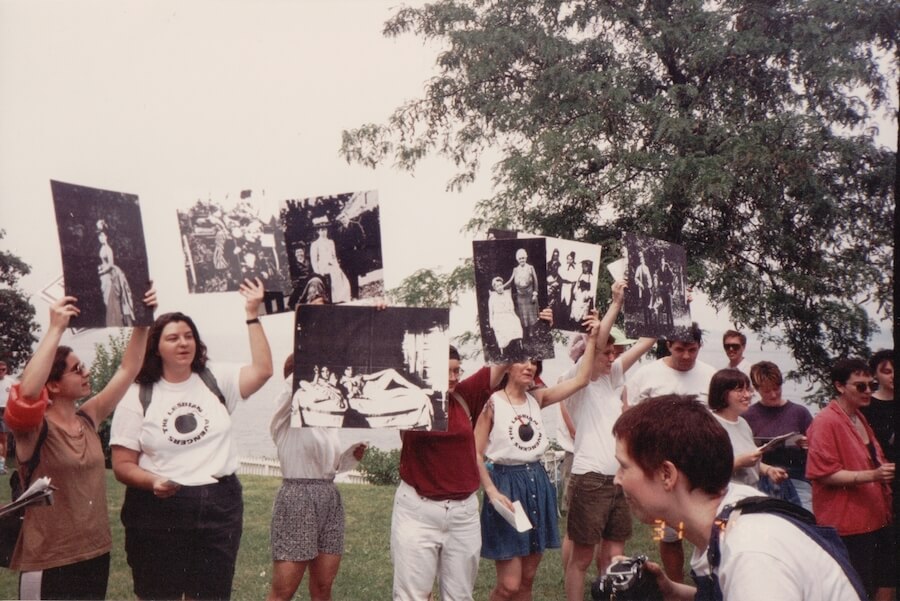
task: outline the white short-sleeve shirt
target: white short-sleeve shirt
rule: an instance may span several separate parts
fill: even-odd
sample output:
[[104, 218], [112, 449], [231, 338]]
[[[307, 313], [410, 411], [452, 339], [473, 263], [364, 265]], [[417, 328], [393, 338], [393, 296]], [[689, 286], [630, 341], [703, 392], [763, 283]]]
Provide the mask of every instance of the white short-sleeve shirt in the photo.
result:
[[[624, 374], [621, 360], [616, 359], [611, 366], [610, 373], [589, 382], [587, 386], [571, 395], [565, 402], [576, 428], [574, 456], [572, 470], [572, 474], [598, 473], [606, 475], [615, 475], [620, 465], [615, 458], [615, 439], [612, 433], [612, 426], [621, 414], [622, 406], [620, 390], [624, 382]], [[562, 378], [573, 377], [580, 363], [572, 367]]]
[[[761, 513], [745, 515], [734, 512], [720, 538], [721, 558], [717, 573], [724, 598], [730, 601], [755, 601], [759, 599], [810, 601], [840, 601], [858, 599], [852, 585], [839, 565], [821, 546], [798, 528], [783, 518], [774, 515]], [[732, 504], [745, 497], [761, 495], [759, 491], [746, 485], [731, 483], [716, 511], [720, 512], [726, 504]], [[709, 564], [704, 550], [694, 552], [691, 561], [692, 569], [699, 575], [709, 574]]]
[[238, 469], [238, 457], [232, 434], [231, 414], [240, 400], [239, 383], [240, 365], [208, 363], [227, 404], [223, 404], [203, 382], [198, 374], [194, 373], [184, 382], [174, 383], [161, 379], [153, 385], [152, 398], [145, 415], [139, 400], [139, 385], [132, 385], [117, 408], [112, 421], [110, 445], [116, 445], [140, 452], [139, 467], [184, 485], [210, 484], [216, 478], [233, 474]]
[[648, 398], [667, 394], [696, 395], [700, 401], [707, 403], [710, 382], [717, 369], [697, 359], [691, 371], [680, 371], [667, 366], [664, 359], [659, 359], [640, 368], [629, 380], [627, 384], [629, 404], [636, 404]]

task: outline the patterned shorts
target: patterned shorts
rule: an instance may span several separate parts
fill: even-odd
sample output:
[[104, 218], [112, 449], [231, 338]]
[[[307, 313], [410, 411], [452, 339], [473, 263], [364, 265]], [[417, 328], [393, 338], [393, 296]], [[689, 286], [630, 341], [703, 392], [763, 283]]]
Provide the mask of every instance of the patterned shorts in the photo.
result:
[[333, 481], [310, 479], [284, 479], [275, 500], [271, 525], [271, 546], [273, 561], [310, 561], [320, 554], [342, 555], [343, 551], [344, 533], [344, 511], [340, 494]]

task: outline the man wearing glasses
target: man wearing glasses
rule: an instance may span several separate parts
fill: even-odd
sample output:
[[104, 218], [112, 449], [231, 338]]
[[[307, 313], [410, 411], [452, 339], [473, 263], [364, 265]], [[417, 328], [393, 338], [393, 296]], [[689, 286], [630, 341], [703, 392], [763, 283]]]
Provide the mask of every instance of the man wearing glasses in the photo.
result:
[[861, 359], [839, 359], [831, 368], [831, 379], [838, 396], [814, 418], [807, 432], [809, 446], [806, 474], [812, 485], [814, 513], [819, 524], [834, 526], [847, 547], [852, 564], [859, 574], [870, 598], [880, 599], [891, 598], [896, 579], [895, 545], [888, 527], [891, 521], [891, 495], [890, 484], [895, 474], [895, 463], [887, 463], [880, 444], [859, 408], [869, 405], [872, 375], [867, 364]]
[[727, 330], [723, 336], [723, 347], [728, 359], [728, 363], [725, 367], [737, 369], [745, 373], [749, 377], [751, 365], [749, 361], [744, 357], [744, 351], [746, 344], [746, 336], [742, 333], [735, 330]]

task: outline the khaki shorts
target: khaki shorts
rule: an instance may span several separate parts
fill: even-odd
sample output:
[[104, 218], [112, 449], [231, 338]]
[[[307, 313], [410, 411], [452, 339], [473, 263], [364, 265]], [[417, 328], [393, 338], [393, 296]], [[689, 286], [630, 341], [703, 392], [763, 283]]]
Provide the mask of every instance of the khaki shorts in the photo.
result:
[[621, 487], [613, 483], [613, 477], [595, 473], [573, 474], [570, 481], [570, 504], [567, 522], [567, 534], [570, 539], [579, 545], [595, 545], [604, 540], [623, 542], [630, 538], [632, 533], [632, 518]]

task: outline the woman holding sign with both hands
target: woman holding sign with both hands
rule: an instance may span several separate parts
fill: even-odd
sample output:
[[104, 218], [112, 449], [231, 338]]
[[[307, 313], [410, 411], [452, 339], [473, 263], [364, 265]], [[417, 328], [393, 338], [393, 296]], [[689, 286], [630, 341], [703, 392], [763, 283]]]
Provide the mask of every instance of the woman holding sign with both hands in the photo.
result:
[[[20, 473], [35, 456], [37, 461], [32, 473], [22, 474], [29, 482], [47, 476], [56, 488], [53, 505], [27, 507], [21, 532], [11, 562], [11, 568], [20, 571], [19, 594], [21, 599], [105, 599], [109, 575], [111, 540], [106, 500], [105, 461], [97, 427], [111, 414], [130, 386], [142, 364], [148, 332], [145, 326], [134, 328], [120, 365], [104, 388], [78, 406], [78, 402], [91, 395], [90, 372], [71, 347], [59, 344], [71, 318], [80, 314], [75, 297], [67, 296], [52, 303], [48, 330], [22, 374], [21, 382], [11, 390], [5, 418], [15, 438]], [[151, 308], [156, 306], [156, 293], [152, 288], [144, 295], [144, 304]]]
[[[478, 419], [475, 430], [476, 455], [485, 495], [481, 516], [483, 539], [481, 556], [496, 561], [497, 582], [489, 597], [492, 601], [522, 597], [529, 598], [535, 575], [545, 548], [560, 547], [555, 492], [539, 460], [550, 442], [542, 428], [541, 409], [564, 399], [587, 385], [600, 323], [595, 311], [582, 324], [589, 332], [589, 340], [583, 364], [574, 377], [549, 388], [533, 389], [537, 362], [530, 360], [511, 364], [499, 390], [492, 395]], [[493, 508], [499, 504], [512, 512], [518, 500], [534, 528], [520, 533]], [[484, 460], [485, 454], [494, 464], [489, 472]]]
[[241, 533], [243, 508], [241, 485], [236, 476], [238, 459], [232, 433], [231, 415], [238, 403], [260, 389], [272, 374], [272, 358], [265, 332], [257, 316], [265, 292], [259, 280], [245, 280], [239, 289], [245, 300], [251, 363], [242, 366], [207, 362], [206, 348], [192, 319], [180, 312], [162, 314], [152, 326], [142, 369], [113, 418], [111, 440], [115, 477], [127, 486], [122, 512], [127, 558], [132, 571], [135, 595], [143, 599], [229, 599]]

